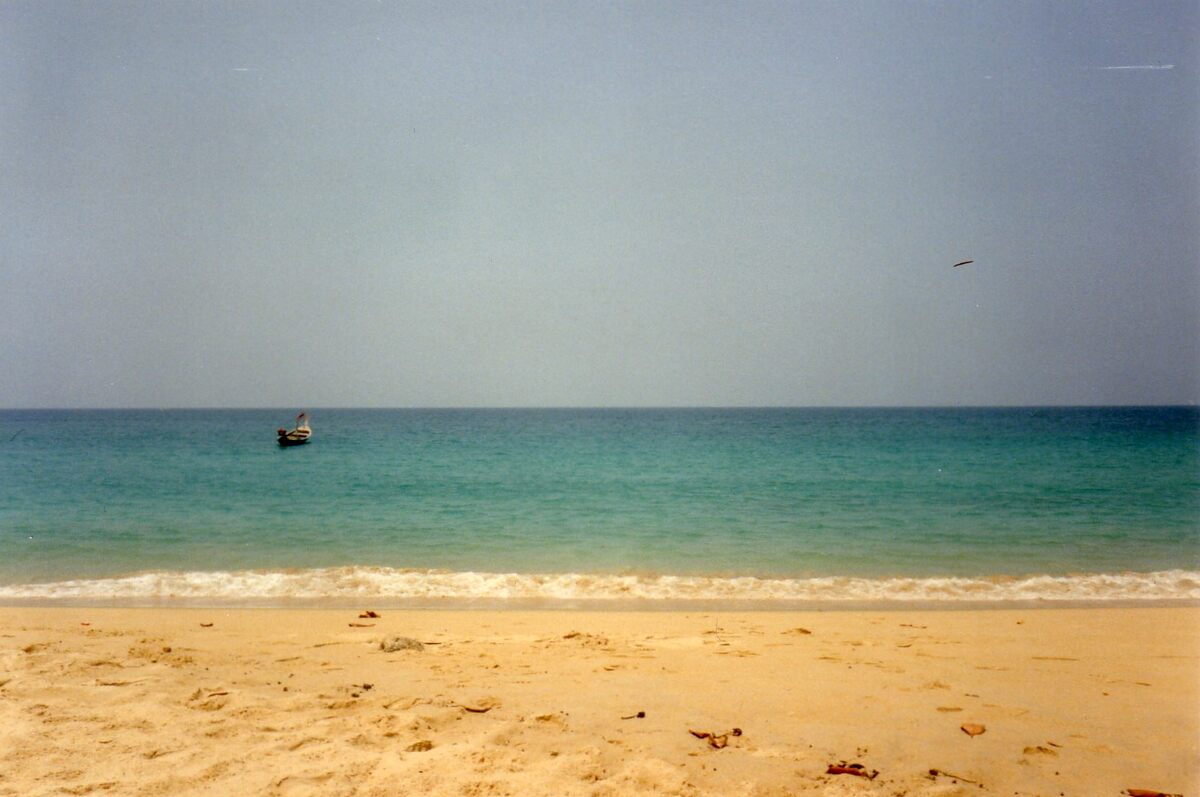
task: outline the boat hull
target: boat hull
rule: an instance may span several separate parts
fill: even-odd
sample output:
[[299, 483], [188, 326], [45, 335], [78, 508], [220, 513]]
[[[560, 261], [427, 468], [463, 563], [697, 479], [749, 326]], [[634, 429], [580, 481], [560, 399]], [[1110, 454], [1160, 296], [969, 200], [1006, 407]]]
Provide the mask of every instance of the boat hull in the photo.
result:
[[302, 412], [296, 418], [296, 424], [290, 431], [285, 427], [281, 427], [277, 429], [277, 436], [278, 444], [282, 447], [295, 446], [304, 444], [308, 442], [312, 432], [308, 424], [307, 414]]

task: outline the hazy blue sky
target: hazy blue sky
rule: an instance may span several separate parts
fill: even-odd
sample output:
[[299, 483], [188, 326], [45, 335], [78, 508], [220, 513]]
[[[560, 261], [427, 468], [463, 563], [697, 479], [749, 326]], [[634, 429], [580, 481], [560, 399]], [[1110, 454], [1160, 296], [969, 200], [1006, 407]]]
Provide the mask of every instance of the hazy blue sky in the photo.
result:
[[888, 405], [893, 404], [1179, 403], [1200, 401], [1200, 82], [1197, 78], [1200, 5], [1194, 2], [531, 3], [60, 2], [0, 2], [0, 406]]

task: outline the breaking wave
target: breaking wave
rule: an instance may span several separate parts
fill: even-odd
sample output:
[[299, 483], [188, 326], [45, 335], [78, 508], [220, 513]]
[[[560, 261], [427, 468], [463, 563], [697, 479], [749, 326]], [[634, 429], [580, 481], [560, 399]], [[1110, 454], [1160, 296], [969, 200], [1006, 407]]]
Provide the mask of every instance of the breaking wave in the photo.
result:
[[187, 603], [201, 601], [280, 604], [295, 601], [333, 602], [369, 599], [394, 603], [479, 602], [626, 602], [640, 603], [735, 602], [836, 604], [840, 603], [975, 602], [987, 603], [1039, 601], [1078, 602], [1200, 600], [1200, 572], [1179, 570], [1153, 572], [1007, 577], [905, 577], [883, 578], [837, 577], [781, 578], [561, 573], [557, 574], [480, 573], [356, 566], [288, 571], [187, 572], [155, 571], [120, 577], [0, 586], [0, 601], [111, 601], [121, 603]]

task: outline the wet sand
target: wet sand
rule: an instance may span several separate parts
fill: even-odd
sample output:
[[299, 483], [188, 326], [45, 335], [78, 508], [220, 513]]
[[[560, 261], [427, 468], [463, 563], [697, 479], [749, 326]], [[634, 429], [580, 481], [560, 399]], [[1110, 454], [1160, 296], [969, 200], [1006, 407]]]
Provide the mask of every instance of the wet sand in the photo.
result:
[[[379, 618], [360, 618], [357, 610], [0, 608], [0, 795], [104, 794], [537, 795], [1117, 795], [1129, 787], [1195, 795], [1200, 787], [1200, 610], [1196, 608], [1118, 608], [958, 611], [760, 612], [379, 611]], [[383, 652], [379, 643], [397, 635], [423, 642], [423, 649]], [[838, 763], [861, 765], [866, 776], [826, 773]], [[963, 726], [986, 729], [973, 737]]]

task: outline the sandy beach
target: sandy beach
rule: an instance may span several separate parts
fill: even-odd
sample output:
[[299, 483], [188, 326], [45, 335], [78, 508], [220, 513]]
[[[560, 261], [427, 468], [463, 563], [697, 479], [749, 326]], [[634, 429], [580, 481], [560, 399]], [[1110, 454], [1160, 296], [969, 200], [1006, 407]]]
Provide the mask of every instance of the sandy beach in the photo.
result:
[[[1131, 787], [1194, 796], [1200, 786], [1200, 608], [1174, 608], [762, 613], [650, 612], [382, 611], [369, 618], [354, 610], [3, 608], [0, 616], [0, 794], [627, 795], [981, 795], [1116, 795]], [[420, 641], [423, 648], [384, 652], [380, 643], [400, 637]], [[826, 773], [838, 764], [870, 776]]]

